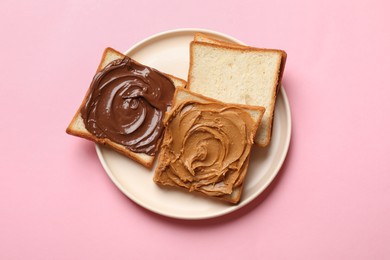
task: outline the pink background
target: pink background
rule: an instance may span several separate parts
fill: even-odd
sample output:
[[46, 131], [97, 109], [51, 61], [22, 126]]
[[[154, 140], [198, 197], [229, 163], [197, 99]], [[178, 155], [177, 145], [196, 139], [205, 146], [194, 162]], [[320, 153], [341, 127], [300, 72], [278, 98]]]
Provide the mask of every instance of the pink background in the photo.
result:
[[[390, 259], [390, 105], [389, 55], [390, 35], [389, 2], [384, 0], [331, 1], [271, 1], [227, 0], [223, 3], [170, 0], [156, 2], [140, 1], [77, 0], [49, 1], [38, 0], [29, 2], [2, 0], [0, 4], [1, 45], [1, 123], [0, 132], [2, 146], [0, 192], [0, 259], [335, 259]], [[205, 28], [225, 33], [253, 46], [285, 49], [289, 54], [283, 83], [291, 104], [293, 125], [292, 142], [287, 159], [278, 177], [264, 194], [238, 212], [219, 218], [201, 221], [184, 221], [165, 218], [143, 209], [124, 196], [109, 179], [99, 162], [92, 143], [65, 134], [65, 129], [82, 99], [96, 68], [103, 49], [108, 46], [124, 51], [140, 40], [162, 31], [188, 27]]]

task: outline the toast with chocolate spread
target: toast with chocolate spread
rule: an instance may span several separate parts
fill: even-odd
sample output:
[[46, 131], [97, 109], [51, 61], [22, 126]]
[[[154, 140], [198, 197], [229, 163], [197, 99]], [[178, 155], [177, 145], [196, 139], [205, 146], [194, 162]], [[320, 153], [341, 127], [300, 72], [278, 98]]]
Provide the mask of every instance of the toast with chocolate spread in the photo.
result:
[[164, 119], [165, 131], [154, 177], [154, 181], [159, 185], [177, 188], [190, 192], [194, 192], [234, 204], [239, 203], [242, 193], [244, 183], [248, 168], [250, 154], [253, 144], [255, 135], [265, 110], [264, 107], [224, 103], [189, 91], [181, 88], [176, 88], [173, 107]]
[[246, 46], [223, 41], [202, 33], [195, 33], [194, 40], [190, 45], [190, 66], [189, 68], [187, 88], [194, 92], [225, 102], [261, 106], [265, 107], [266, 111], [256, 136], [255, 143], [263, 148], [268, 145], [271, 139], [275, 105], [278, 92], [280, 87], [287, 55], [285, 51], [272, 49], [263, 49]]
[[99, 66], [85, 97], [65, 132], [69, 134], [87, 139], [99, 144], [105, 145], [123, 154], [146, 167], [151, 168], [158, 152], [164, 129], [162, 121], [166, 112], [171, 108], [175, 87], [184, 87], [187, 82], [183, 80], [144, 65], [111, 48], [107, 48], [104, 53]]

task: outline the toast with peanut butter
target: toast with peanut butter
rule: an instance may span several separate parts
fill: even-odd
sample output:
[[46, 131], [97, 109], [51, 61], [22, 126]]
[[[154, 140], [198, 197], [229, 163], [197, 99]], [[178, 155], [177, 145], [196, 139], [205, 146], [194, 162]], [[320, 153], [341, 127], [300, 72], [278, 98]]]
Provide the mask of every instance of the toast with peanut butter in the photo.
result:
[[239, 203], [249, 163], [249, 159], [255, 135], [265, 110], [264, 107], [232, 104], [228, 104], [194, 93], [182, 88], [176, 88], [173, 108], [167, 114], [164, 120], [165, 131], [154, 177], [154, 181], [159, 185], [177, 188], [191, 192], [194, 192], [234, 204]]
[[184, 87], [187, 82], [183, 80], [144, 65], [111, 48], [106, 48], [93, 80], [81, 105], [66, 130], [68, 134], [84, 138], [99, 144], [105, 145], [123, 154], [146, 167], [151, 168], [157, 153], [164, 132], [163, 119], [166, 111], [170, 109], [176, 87]]
[[255, 143], [261, 147], [265, 147], [270, 143], [271, 139], [275, 105], [277, 96], [280, 88], [287, 55], [283, 50], [269, 49], [263, 49], [227, 42], [202, 33], [195, 33], [194, 40], [190, 45], [190, 65], [187, 82], [187, 88], [192, 91], [228, 103], [234, 103], [258, 106], [263, 106], [266, 110], [255, 139]]

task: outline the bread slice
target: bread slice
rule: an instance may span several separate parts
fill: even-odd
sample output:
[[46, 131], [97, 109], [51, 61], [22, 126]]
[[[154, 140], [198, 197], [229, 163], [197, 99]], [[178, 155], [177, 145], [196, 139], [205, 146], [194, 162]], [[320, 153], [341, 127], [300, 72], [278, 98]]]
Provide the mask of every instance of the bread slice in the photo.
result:
[[190, 46], [190, 66], [189, 70], [187, 88], [193, 91], [224, 102], [244, 104], [266, 107], [266, 111], [254, 142], [259, 146], [264, 147], [268, 145], [271, 139], [275, 104], [280, 87], [287, 55], [285, 51], [272, 49], [261, 49], [222, 41], [205, 34], [200, 33], [196, 33], [193, 41]]
[[249, 158], [254, 138], [264, 112], [265, 108], [245, 105], [228, 104], [191, 92], [186, 89], [177, 88], [174, 97], [174, 106], [164, 119], [166, 130], [162, 144], [154, 177], [154, 181], [159, 185], [178, 188], [197, 193], [235, 204], [239, 202], [242, 194], [245, 179], [249, 163]]
[[240, 48], [244, 49], [249, 47], [248, 46], [242, 45], [235, 43], [224, 41], [216, 38], [210, 35], [204, 33], [198, 32], [197, 31], [194, 35], [194, 41], [199, 42], [203, 42], [208, 43], [225, 46], [229, 46], [235, 48]]
[[[85, 105], [87, 100], [89, 89], [82, 103], [66, 130], [67, 133], [69, 134], [87, 139], [99, 144], [103, 144], [121, 153], [146, 167], [151, 168], [153, 164], [155, 157], [144, 153], [137, 153], [132, 151], [128, 149], [124, 146], [113, 141], [108, 138], [99, 138], [93, 134], [88, 131], [85, 126], [83, 119], [81, 115], [81, 110]], [[125, 55], [111, 48], [107, 48], [104, 52], [100, 63], [98, 67], [97, 72], [101, 71], [106, 65], [115, 60], [119, 59], [123, 59]], [[168, 74], [162, 73], [166, 76], [171, 79], [175, 86], [176, 87], [184, 87], [187, 83], [183, 80]]]
[[[229, 42], [217, 39], [210, 35], [198, 32], [197, 31], [194, 35], [194, 41], [199, 42], [204, 42], [219, 45], [225, 46], [242, 49], [251, 48], [250, 46]], [[287, 59], [287, 53], [284, 51], [282, 51], [283, 56], [282, 59], [282, 65], [280, 69], [279, 75], [278, 90], [280, 89], [284, 71], [285, 64]]]

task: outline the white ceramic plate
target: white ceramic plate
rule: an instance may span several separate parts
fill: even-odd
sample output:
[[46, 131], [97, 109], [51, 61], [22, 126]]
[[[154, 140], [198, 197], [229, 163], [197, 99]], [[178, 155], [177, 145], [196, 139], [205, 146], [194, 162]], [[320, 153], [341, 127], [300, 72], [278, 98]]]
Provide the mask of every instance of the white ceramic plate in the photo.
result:
[[[182, 219], [204, 219], [223, 215], [237, 210], [247, 204], [259, 195], [272, 181], [277, 174], [283, 163], [289, 147], [291, 132], [291, 118], [288, 100], [285, 92], [282, 88], [276, 104], [272, 142], [268, 148], [262, 149], [254, 146], [241, 202], [237, 205], [231, 205], [178, 190], [166, 190], [156, 185], [153, 181], [154, 170], [149, 170], [121, 155], [100, 145], [96, 146], [98, 156], [104, 168], [111, 179], [123, 193], [136, 203], [151, 211], [165, 216]], [[208, 33], [218, 38], [238, 43], [243, 43], [231, 37], [212, 31], [200, 29], [181, 29], [159, 33], [140, 42], [128, 50], [126, 54], [140, 62], [164, 72], [186, 79], [189, 65], [189, 44], [193, 37], [194, 32], [198, 31]]]

